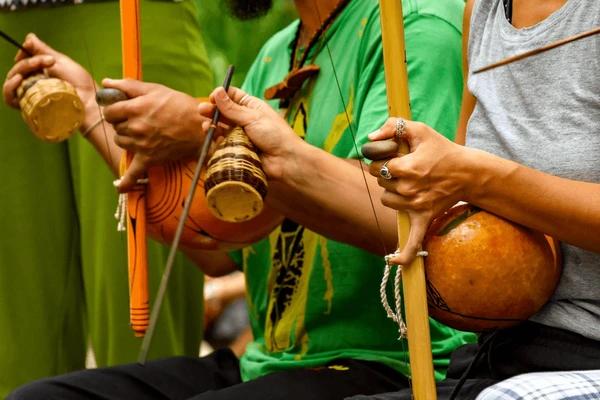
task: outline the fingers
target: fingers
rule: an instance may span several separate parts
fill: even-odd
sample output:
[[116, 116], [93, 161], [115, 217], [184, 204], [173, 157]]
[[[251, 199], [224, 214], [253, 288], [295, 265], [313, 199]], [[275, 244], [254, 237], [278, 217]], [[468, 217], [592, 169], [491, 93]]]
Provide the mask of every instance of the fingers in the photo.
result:
[[[368, 138], [372, 141], [388, 139], [392, 139], [396, 137], [396, 120], [399, 118], [393, 117], [387, 119], [383, 126], [368, 135]], [[407, 124], [412, 121], [404, 120]]]
[[422, 135], [424, 124], [400, 118], [393, 117], [388, 119], [382, 127], [368, 135], [368, 138], [372, 141], [377, 141], [389, 139], [393, 139], [398, 142], [400, 139], [406, 141], [409, 145], [411, 153], [413, 151], [418, 138]]
[[257, 98], [236, 87], [230, 87], [228, 90], [228, 94], [231, 99], [236, 103], [245, 107], [253, 109], [257, 109], [261, 108], [264, 102]]
[[[47, 54], [55, 57], [60, 56], [60, 53], [58, 52], [41, 40], [33, 33], [29, 33], [26, 38], [22, 46], [33, 55]], [[30, 55], [27, 55], [20, 50], [20, 54], [18, 53], [16, 58], [22, 57], [21, 58], [27, 57]]]
[[10, 78], [17, 74], [21, 74], [23, 76], [31, 75], [34, 72], [41, 72], [44, 68], [48, 68], [52, 66], [55, 62], [55, 57], [45, 54], [47, 55], [38, 55], [20, 60], [11, 68], [7, 74], [7, 78]]
[[129, 166], [121, 178], [117, 188], [120, 193], [127, 192], [133, 190], [138, 184], [138, 180], [144, 177], [146, 172], [148, 160], [147, 158], [140, 154], [135, 154]]
[[[227, 122], [228, 123], [219, 121], [214, 132], [214, 136], [218, 138], [219, 137], [223, 136], [234, 128], [236, 124], [235, 123]], [[202, 122], [202, 131], [204, 132], [208, 132], [208, 131], [212, 125], [212, 121], [210, 120], [206, 120]]]
[[202, 116], [206, 118], [211, 119], [216, 109], [215, 105], [208, 102], [202, 102], [197, 106], [198, 111]]
[[103, 107], [103, 114], [107, 122], [108, 122], [114, 126], [118, 134], [124, 134], [125, 132], [119, 124], [120, 124], [136, 116], [141, 115], [143, 108], [138, 97], [123, 101], [119, 101], [113, 104]]
[[431, 219], [426, 214], [420, 213], [409, 213], [410, 230], [408, 238], [404, 248], [389, 258], [389, 262], [393, 264], [406, 266], [410, 265], [413, 261], [420, 253], [423, 241]]
[[15, 64], [7, 74], [6, 80], [3, 85], [3, 98], [6, 103], [14, 107], [18, 107], [18, 99], [16, 95], [16, 90], [23, 81], [24, 77], [40, 71], [51, 66], [55, 63], [55, 58], [48, 55], [40, 55], [23, 59]]
[[[409, 168], [407, 165], [410, 159], [409, 156], [396, 157], [385, 160], [373, 161], [369, 166], [369, 173], [373, 176], [378, 178], [380, 186], [388, 187], [390, 183], [394, 183], [396, 179], [409, 177]], [[391, 174], [392, 179], [382, 179], [381, 170], [384, 165], [384, 163]]]
[[[125, 123], [115, 125], [115, 130], [117, 134], [113, 137], [115, 144], [121, 148], [125, 150], [130, 151], [135, 153], [135, 150], [137, 150], [136, 144], [136, 140], [133, 138], [123, 134], [123, 132], [127, 129]], [[122, 132], [120, 134], [117, 132]]]
[[[211, 125], [211, 123], [214, 113], [217, 108], [216, 105], [212, 104], [208, 102], [204, 102], [199, 104], [197, 108], [199, 113], [203, 117], [202, 128], [203, 132], [207, 132]], [[230, 129], [237, 124], [233, 122], [227, 118], [222, 116], [219, 120], [215, 134], [219, 135], [230, 130]]]
[[120, 90], [124, 92], [129, 98], [133, 98], [141, 96], [146, 94], [152, 89], [156, 86], [156, 84], [144, 82], [136, 80], [130, 79], [114, 79], [106, 78], [102, 80], [102, 85], [107, 88], [112, 88]]
[[[252, 123], [257, 119], [256, 108], [260, 108], [260, 106], [257, 102], [263, 103], [259, 100], [250, 96], [244, 98], [244, 92], [236, 88], [230, 88], [230, 91], [234, 97], [238, 102], [232, 100], [221, 86], [211, 93], [211, 101], [214, 101], [222, 114], [229, 120], [235, 124], [244, 127]], [[247, 106], [237, 103], [243, 100]], [[252, 105], [255, 108], [253, 109], [248, 106]]]
[[16, 92], [17, 89], [23, 80], [23, 76], [21, 74], [17, 74], [11, 77], [5, 81], [3, 87], [3, 96], [5, 103], [15, 108], [19, 108], [18, 99]]

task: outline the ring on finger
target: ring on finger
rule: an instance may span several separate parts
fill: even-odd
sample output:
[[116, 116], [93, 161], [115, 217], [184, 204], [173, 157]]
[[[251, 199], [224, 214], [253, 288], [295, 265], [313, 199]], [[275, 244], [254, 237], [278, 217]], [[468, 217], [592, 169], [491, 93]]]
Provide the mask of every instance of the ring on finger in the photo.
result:
[[239, 104], [243, 106], [246, 106], [246, 104], [245, 104], [248, 99], [249, 101], [249, 94], [246, 94], [240, 99]]
[[393, 178], [392, 174], [387, 165], [390, 160], [387, 160], [382, 166], [379, 173], [382, 178], [389, 180]]
[[395, 125], [395, 136], [397, 140], [401, 140], [403, 136], [406, 132], [406, 122], [404, 119], [400, 118], [396, 118]]

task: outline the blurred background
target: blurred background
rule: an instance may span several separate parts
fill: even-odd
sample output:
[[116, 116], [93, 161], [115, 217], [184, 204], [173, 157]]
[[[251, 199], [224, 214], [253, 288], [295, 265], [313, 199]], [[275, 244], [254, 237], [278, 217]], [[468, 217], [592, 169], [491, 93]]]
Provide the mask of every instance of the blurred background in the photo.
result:
[[266, 40], [276, 32], [286, 26], [297, 16], [292, 0], [273, 0], [273, 7], [268, 15], [255, 20], [243, 21], [236, 20], [228, 14], [224, 1], [204, 0], [195, 0], [199, 10], [199, 19], [212, 68], [214, 73], [215, 85], [221, 85], [228, 65], [235, 64], [236, 70], [232, 83], [237, 86], [241, 85], [254, 58]]

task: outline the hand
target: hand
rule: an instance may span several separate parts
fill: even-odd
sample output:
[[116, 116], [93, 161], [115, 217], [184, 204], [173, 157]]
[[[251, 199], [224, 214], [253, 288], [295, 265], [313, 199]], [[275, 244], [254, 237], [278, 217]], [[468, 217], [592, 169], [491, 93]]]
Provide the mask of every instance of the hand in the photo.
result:
[[202, 122], [207, 119], [196, 112], [198, 101], [189, 95], [171, 89], [162, 85], [132, 80], [118, 80], [104, 79], [103, 86], [121, 90], [127, 94], [129, 100], [121, 101], [104, 108], [105, 119], [114, 126], [116, 133], [114, 140], [117, 145], [135, 154], [132, 162], [122, 178], [118, 188], [121, 192], [130, 190], [135, 186], [137, 179], [143, 176], [148, 166], [166, 161], [183, 159], [193, 157], [197, 154], [204, 136], [201, 130]]
[[[285, 163], [289, 161], [295, 147], [305, 144], [293, 131], [285, 120], [265, 102], [255, 97], [250, 96], [240, 89], [231, 87], [228, 93], [221, 87], [216, 89], [210, 96], [210, 100], [218, 107], [224, 118], [221, 119], [220, 128], [231, 128], [235, 126], [241, 126], [255, 146], [260, 150], [264, 171], [269, 178], [276, 180], [282, 178]], [[199, 107], [200, 113], [206, 117], [211, 116], [214, 111], [215, 105], [203, 102]], [[211, 122], [204, 122], [203, 129], [207, 130]]]
[[[65, 55], [54, 50], [30, 32], [26, 38], [22, 46], [34, 55], [30, 57], [20, 49], [15, 57], [15, 64], [8, 73], [3, 85], [3, 95], [5, 103], [13, 107], [19, 108], [18, 100], [16, 96], [16, 90], [24, 78], [36, 72], [45, 71], [49, 76], [65, 80], [73, 85], [84, 104], [87, 110], [97, 110], [98, 108], [95, 102], [95, 82], [89, 73], [80, 65]], [[97, 111], [89, 117], [97, 119]], [[92, 123], [95, 121], [89, 121], [85, 122]]]
[[[407, 265], [413, 260], [420, 249], [426, 232], [432, 219], [459, 201], [466, 199], [466, 188], [470, 178], [463, 164], [464, 154], [468, 149], [450, 141], [428, 126], [418, 122], [406, 121], [406, 129], [402, 136], [409, 146], [409, 154], [385, 161], [372, 162], [369, 173], [378, 178], [379, 185], [385, 189], [381, 202], [386, 206], [407, 212], [411, 226], [409, 237], [405, 246], [400, 253], [392, 258], [391, 262], [401, 265]], [[382, 140], [396, 137], [396, 118], [390, 118], [383, 127], [369, 135], [370, 140]], [[391, 173], [393, 179], [385, 179], [379, 175], [384, 162]]]

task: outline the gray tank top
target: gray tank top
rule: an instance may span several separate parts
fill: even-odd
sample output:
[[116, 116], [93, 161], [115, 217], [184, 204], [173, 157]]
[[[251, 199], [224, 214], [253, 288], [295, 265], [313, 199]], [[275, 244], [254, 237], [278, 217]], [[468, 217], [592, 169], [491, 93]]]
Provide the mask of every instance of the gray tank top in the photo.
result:
[[[478, 148], [542, 171], [569, 179], [600, 183], [600, 35], [584, 39], [518, 62], [476, 75], [468, 74], [468, 88], [478, 100], [468, 125], [467, 146]], [[516, 29], [507, 21], [501, 0], [478, 0], [474, 7], [471, 22], [468, 54], [469, 72], [508, 57], [590, 29], [600, 24], [600, 0], [568, 0], [562, 7], [540, 23], [524, 29]], [[531, 319], [542, 324], [574, 331], [592, 339], [600, 340], [600, 255], [562, 242], [564, 270], [560, 283], [550, 302]], [[589, 232], [597, 236], [600, 232]]]

